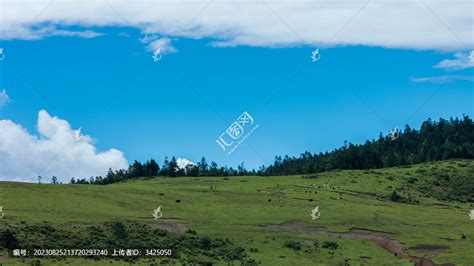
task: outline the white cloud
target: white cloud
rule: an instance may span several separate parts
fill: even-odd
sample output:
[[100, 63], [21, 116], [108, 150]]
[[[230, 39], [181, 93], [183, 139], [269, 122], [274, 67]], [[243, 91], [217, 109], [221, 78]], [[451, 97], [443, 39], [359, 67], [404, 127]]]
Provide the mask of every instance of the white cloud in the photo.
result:
[[167, 0], [143, 1], [109, 0], [110, 1], [84, 0], [56, 1], [48, 7], [50, 0], [2, 0], [2, 12], [0, 32], [0, 39], [30, 39], [39, 38], [41, 34], [48, 35], [49, 31], [42, 32], [34, 29], [41, 29], [45, 24], [60, 27], [78, 26], [82, 28], [96, 28], [112, 26], [129, 26], [137, 29], [146, 35], [157, 35], [174, 39], [179, 37], [196, 38], [207, 38], [217, 46], [228, 46], [243, 45], [273, 47], [306, 45], [321, 47], [343, 45], [363, 45], [393, 48], [453, 50], [466, 50], [474, 48], [472, 40], [472, 1], [468, 0], [447, 1], [443, 0], [424, 0], [424, 2], [412, 0], [395, 0], [373, 1], [364, 0], [318, 1], [267, 0], [263, 1], [245, 1], [225, 0], [209, 2], [209, 0], [188, 0], [184, 2]]
[[31, 40], [38, 40], [48, 36], [60, 36], [69, 37], [92, 38], [96, 38], [105, 34], [91, 30], [76, 30], [58, 29], [56, 25], [34, 25], [30, 27], [24, 27], [18, 32], [15, 29], [16, 29], [15, 25], [13, 28], [9, 29], [0, 30], [0, 39], [15, 39], [18, 33], [22, 36], [20, 39]]
[[89, 38], [93, 38], [98, 37], [103, 35], [105, 34], [94, 31], [88, 30], [82, 31], [78, 31], [60, 30], [56, 30], [51, 33], [52, 36], [59, 36], [74, 37]]
[[193, 165], [195, 165], [195, 163], [187, 159], [183, 158], [178, 158], [177, 161], [178, 168], [183, 169], [185, 169], [186, 166], [190, 164]]
[[11, 102], [10, 98], [7, 93], [5, 89], [3, 89], [0, 93], [0, 108], [5, 106]]
[[171, 41], [170, 39], [165, 37], [151, 36], [145, 36], [144, 38], [140, 39], [142, 43], [147, 43], [147, 50], [150, 51], [155, 51], [159, 49], [160, 49], [160, 52], [164, 54], [177, 52], [176, 48], [172, 46]]
[[452, 82], [456, 80], [473, 81], [474, 81], [474, 77], [473, 76], [459, 75], [444, 75], [444, 76], [424, 77], [417, 78], [415, 77], [411, 78], [411, 81], [416, 82], [424, 82], [441, 83]]
[[98, 153], [91, 137], [84, 135], [78, 130], [73, 130], [67, 121], [49, 115], [45, 110], [40, 110], [37, 127], [39, 132], [39, 136], [30, 134], [26, 129], [10, 120], [0, 120], [0, 180], [21, 180], [36, 181], [36, 176], [41, 175], [47, 182], [54, 174], [61, 182], [68, 182], [71, 177], [82, 178], [89, 178], [90, 176], [105, 175], [109, 167], [113, 169], [128, 168], [128, 163], [121, 151], [114, 149]]
[[441, 68], [447, 70], [460, 70], [474, 67], [474, 51], [471, 51], [469, 54], [460, 52], [454, 55], [456, 59], [447, 59], [440, 62], [436, 65], [435, 64], [434, 68]]

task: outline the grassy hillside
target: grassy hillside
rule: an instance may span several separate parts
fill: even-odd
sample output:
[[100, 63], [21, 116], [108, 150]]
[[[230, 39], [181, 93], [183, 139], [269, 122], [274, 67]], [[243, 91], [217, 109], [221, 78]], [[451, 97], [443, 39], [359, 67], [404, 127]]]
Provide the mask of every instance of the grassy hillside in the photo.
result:
[[[13, 232], [21, 245], [58, 245], [72, 242], [79, 246], [90, 247], [125, 244], [175, 245], [182, 254], [179, 258], [167, 258], [165, 263], [196, 262], [210, 262], [225, 266], [229, 260], [250, 264], [256, 262], [265, 265], [363, 264], [368, 265], [412, 265], [422, 257], [430, 258], [436, 263], [453, 263], [457, 265], [471, 265], [474, 260], [474, 222], [467, 217], [473, 201], [474, 160], [452, 160], [404, 167], [370, 170], [347, 170], [300, 176], [256, 177], [247, 176], [237, 177], [162, 178], [133, 180], [105, 186], [91, 185], [59, 185], [0, 182], [0, 206], [4, 207], [5, 217], [0, 220], [0, 232]], [[102, 265], [106, 260], [68, 258], [58, 263], [74, 265], [93, 264]], [[11, 265], [33, 263], [34, 259], [9, 259], [4, 248], [0, 253], [0, 263]], [[162, 205], [163, 217], [155, 221], [152, 216], [153, 209]], [[318, 205], [322, 216], [316, 220], [310, 218], [311, 210]], [[41, 261], [42, 266], [59, 262], [49, 259]], [[141, 259], [135, 262], [150, 266], [151, 260]]]

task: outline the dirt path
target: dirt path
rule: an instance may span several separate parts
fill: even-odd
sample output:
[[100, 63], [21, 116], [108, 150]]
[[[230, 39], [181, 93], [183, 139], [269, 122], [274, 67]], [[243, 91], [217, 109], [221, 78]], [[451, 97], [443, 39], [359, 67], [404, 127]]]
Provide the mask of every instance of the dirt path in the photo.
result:
[[[448, 247], [440, 245], [418, 245], [412, 248], [417, 251], [425, 254], [425, 256], [421, 257], [412, 256], [407, 253], [400, 242], [392, 238], [394, 234], [389, 232], [377, 231], [360, 228], [353, 228], [349, 231], [344, 233], [332, 232], [323, 227], [313, 227], [298, 221], [290, 221], [277, 225], [265, 225], [266, 228], [274, 231], [292, 233], [310, 235], [322, 235], [339, 238], [356, 239], [370, 241], [374, 242], [389, 252], [396, 256], [412, 261], [417, 266], [432, 266], [437, 265], [430, 259], [433, 257], [439, 252], [448, 248]], [[453, 264], [446, 264], [441, 264], [445, 266], [454, 265]]]
[[188, 229], [185, 224], [177, 219], [171, 219], [161, 219], [157, 220], [150, 224], [148, 225], [154, 229], [160, 229], [168, 231], [173, 233], [177, 233], [182, 234], [186, 233]]

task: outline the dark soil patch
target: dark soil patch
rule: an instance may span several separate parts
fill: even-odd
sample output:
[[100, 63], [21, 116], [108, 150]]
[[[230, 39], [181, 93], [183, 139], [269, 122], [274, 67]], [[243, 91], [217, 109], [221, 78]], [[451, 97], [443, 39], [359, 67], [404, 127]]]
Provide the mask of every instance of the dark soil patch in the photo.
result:
[[427, 257], [433, 257], [437, 255], [439, 253], [445, 250], [449, 249], [449, 247], [445, 245], [437, 245], [423, 244], [421, 245], [417, 245], [413, 247], [410, 248], [410, 250], [413, 250], [420, 253], [426, 254]]
[[[436, 265], [430, 258], [446, 248], [443, 246], [440, 250], [441, 245], [418, 245], [414, 247], [416, 251], [424, 253], [423, 257], [410, 256], [398, 240], [392, 239], [395, 234], [388, 232], [378, 231], [360, 228], [351, 228], [351, 230], [347, 232], [330, 232], [324, 227], [316, 227], [308, 225], [300, 221], [288, 221], [278, 225], [269, 224], [264, 226], [272, 231], [311, 235], [323, 235], [337, 238], [356, 239], [374, 242], [389, 252], [396, 256], [407, 259], [414, 263], [417, 266], [427, 266]], [[452, 264], [441, 264], [446, 266]], [[429, 247], [429, 252], [424, 252], [428, 249]], [[436, 250], [435, 254], [432, 250]]]

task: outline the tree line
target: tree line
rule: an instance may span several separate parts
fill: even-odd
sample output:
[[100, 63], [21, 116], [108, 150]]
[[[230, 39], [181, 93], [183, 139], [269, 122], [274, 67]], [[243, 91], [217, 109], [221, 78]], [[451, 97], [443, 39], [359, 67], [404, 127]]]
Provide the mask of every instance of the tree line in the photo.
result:
[[338, 169], [367, 169], [400, 166], [438, 160], [452, 159], [457, 158], [474, 159], [474, 125], [472, 119], [464, 115], [462, 119], [441, 119], [437, 121], [428, 120], [423, 122], [419, 129], [413, 129], [408, 125], [399, 134], [397, 139], [393, 140], [390, 135], [379, 135], [378, 139], [368, 140], [363, 144], [354, 144], [345, 142], [343, 146], [330, 152], [316, 153], [305, 152], [297, 157], [283, 156], [276, 156], [273, 164], [267, 167], [262, 166], [257, 170], [247, 170], [243, 162], [235, 169], [227, 166], [219, 167], [217, 163], [213, 161], [209, 164], [204, 157], [196, 164], [189, 164], [184, 167], [179, 167], [175, 157], [165, 159], [161, 167], [153, 158], [143, 163], [135, 161], [126, 169], [115, 170], [110, 169], [105, 177], [99, 176], [86, 179], [71, 179], [71, 184], [110, 184], [133, 178], [161, 176], [171, 177], [188, 176], [192, 177], [205, 176], [222, 176], [255, 175], [267, 176], [274, 175], [291, 175], [316, 173]]
[[430, 119], [422, 123], [419, 130], [413, 129], [407, 125], [404, 130], [400, 132], [397, 139], [392, 140], [390, 135], [384, 136], [380, 134], [378, 139], [368, 140], [363, 144], [359, 145], [345, 142], [343, 146], [330, 152], [315, 154], [306, 152], [297, 157], [275, 157], [274, 164], [265, 169], [265, 175], [286, 175], [315, 173], [339, 169], [367, 169], [400, 166], [425, 162], [458, 158], [469, 159], [474, 159], [474, 125], [472, 119], [464, 115], [462, 119], [441, 119], [437, 122]]
[[107, 184], [116, 183], [124, 180], [142, 177], [153, 177], [157, 176], [172, 177], [178, 177], [187, 176], [191, 177], [206, 176], [226, 176], [249, 175], [257, 175], [256, 170], [247, 171], [243, 162], [235, 169], [231, 167], [219, 167], [217, 163], [213, 161], [209, 164], [204, 156], [197, 164], [188, 164], [184, 167], [179, 167], [176, 159], [173, 155], [172, 159], [165, 158], [161, 168], [159, 165], [153, 158], [143, 163], [136, 160], [126, 169], [115, 170], [110, 169], [105, 177], [100, 176], [79, 179], [72, 178], [70, 182], [72, 184]]

